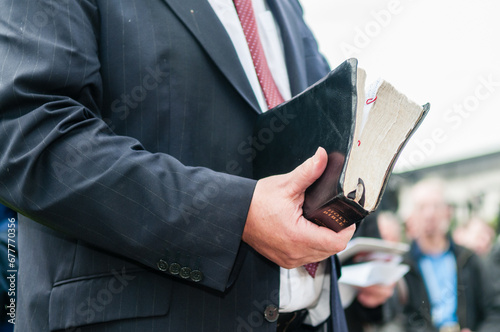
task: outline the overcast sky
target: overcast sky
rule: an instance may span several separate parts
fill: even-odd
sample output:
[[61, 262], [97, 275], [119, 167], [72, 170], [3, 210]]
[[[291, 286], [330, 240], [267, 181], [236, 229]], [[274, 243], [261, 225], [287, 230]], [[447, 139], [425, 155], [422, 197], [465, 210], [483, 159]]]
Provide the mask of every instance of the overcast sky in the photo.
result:
[[431, 112], [405, 149], [396, 167], [400, 171], [468, 158], [482, 154], [500, 151], [500, 55], [500, 0], [463, 1], [399, 0], [351, 0], [347, 1], [323, 0], [301, 0], [306, 19], [318, 40], [322, 51], [333, 68], [349, 57], [359, 58], [359, 66], [367, 71], [369, 81], [381, 76], [413, 100], [421, 104], [431, 102]]

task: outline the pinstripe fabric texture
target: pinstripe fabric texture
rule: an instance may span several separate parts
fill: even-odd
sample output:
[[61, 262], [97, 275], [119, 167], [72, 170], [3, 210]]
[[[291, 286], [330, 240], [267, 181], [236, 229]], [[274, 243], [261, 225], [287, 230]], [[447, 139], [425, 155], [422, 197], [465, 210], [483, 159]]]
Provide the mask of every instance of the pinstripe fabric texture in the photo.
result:
[[[0, 0], [0, 201], [22, 213], [19, 222], [19, 249], [20, 261], [16, 331], [109, 331], [275, 331], [275, 324], [264, 320], [263, 311], [268, 304], [278, 304], [279, 272], [277, 267], [241, 243], [241, 235], [253, 191], [251, 134], [258, 106], [229, 39], [207, 2], [195, 0], [57, 0]], [[276, 1], [268, 1], [281, 27], [293, 93], [298, 93], [328, 70], [304, 22], [297, 1]]]

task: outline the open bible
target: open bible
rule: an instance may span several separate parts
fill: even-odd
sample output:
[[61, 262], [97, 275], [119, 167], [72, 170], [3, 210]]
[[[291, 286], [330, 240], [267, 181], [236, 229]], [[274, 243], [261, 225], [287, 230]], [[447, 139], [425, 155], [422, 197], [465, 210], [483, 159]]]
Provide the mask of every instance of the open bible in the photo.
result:
[[322, 79], [292, 99], [260, 115], [257, 120], [254, 135], [255, 140], [264, 141], [254, 159], [254, 175], [257, 179], [272, 175], [285, 173], [292, 170], [314, 154], [318, 147], [324, 147], [328, 154], [328, 165], [321, 177], [307, 189], [303, 206], [303, 213], [306, 218], [318, 224], [338, 231], [361, 220], [377, 208], [397, 158], [405, 145], [429, 111], [429, 104], [422, 106], [410, 100], [385, 81], [379, 80], [365, 90], [366, 73], [358, 68], [356, 59], [348, 59]]

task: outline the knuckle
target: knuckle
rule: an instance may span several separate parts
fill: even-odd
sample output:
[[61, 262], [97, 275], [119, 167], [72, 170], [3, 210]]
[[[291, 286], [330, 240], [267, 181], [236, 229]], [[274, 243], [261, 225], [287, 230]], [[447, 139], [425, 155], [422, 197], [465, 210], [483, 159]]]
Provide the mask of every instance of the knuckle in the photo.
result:
[[298, 251], [292, 248], [289, 248], [285, 254], [283, 260], [283, 267], [287, 268], [288, 269], [294, 268], [298, 266], [302, 265], [301, 262], [303, 259], [303, 255]]
[[282, 265], [283, 268], [288, 269], [292, 269], [296, 267], [294, 264], [286, 263]]
[[302, 259], [302, 255], [294, 251], [293, 251], [288, 254], [287, 261], [288, 262], [293, 265], [295, 264]]

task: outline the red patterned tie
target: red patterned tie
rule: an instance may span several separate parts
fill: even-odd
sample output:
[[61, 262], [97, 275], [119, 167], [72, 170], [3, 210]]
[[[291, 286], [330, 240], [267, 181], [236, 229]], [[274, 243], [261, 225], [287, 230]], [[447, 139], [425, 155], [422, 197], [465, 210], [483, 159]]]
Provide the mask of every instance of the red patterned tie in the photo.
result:
[[257, 76], [265, 97], [268, 108], [271, 108], [283, 102], [284, 100], [279, 91], [273, 78], [270, 70], [268, 66], [258, 32], [256, 20], [251, 0], [233, 0], [237, 12], [248, 44], [253, 62], [256, 70]]
[[[257, 76], [265, 97], [269, 109], [285, 101], [283, 98], [277, 87], [267, 63], [258, 32], [256, 20], [251, 0], [233, 0], [239, 18], [249, 47], [252, 59], [256, 70]], [[303, 266], [314, 279], [319, 263], [310, 263]]]
[[305, 264], [304, 267], [309, 274], [314, 278], [319, 264], [319, 262], [315, 262], [317, 263], [313, 263]]

